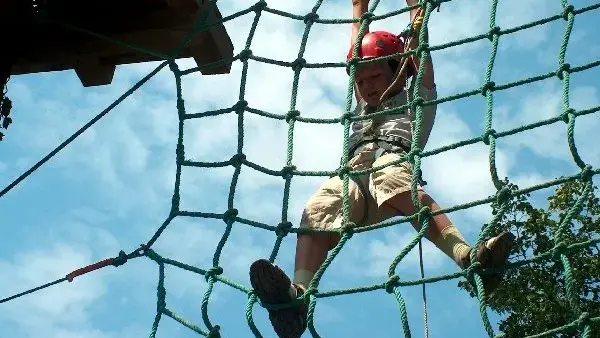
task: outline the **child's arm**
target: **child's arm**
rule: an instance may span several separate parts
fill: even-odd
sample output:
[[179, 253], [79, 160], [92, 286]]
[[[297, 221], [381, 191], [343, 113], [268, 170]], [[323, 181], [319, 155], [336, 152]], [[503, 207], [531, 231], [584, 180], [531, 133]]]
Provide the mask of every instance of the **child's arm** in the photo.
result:
[[[352, 0], [352, 11], [354, 19], [360, 19], [363, 14], [368, 11], [368, 6], [369, 0]], [[361, 24], [360, 22], [356, 22], [352, 24], [351, 46], [355, 46], [354, 45], [360, 29]], [[354, 89], [355, 99], [359, 105], [362, 99], [359, 94], [355, 83], [354, 85]], [[369, 32], [368, 26], [367, 26], [363, 35]]]
[[[434, 72], [432, 63], [431, 54], [429, 53], [425, 60], [424, 74], [422, 80], [422, 84], [425, 88], [429, 89], [433, 89], [435, 85]], [[411, 50], [416, 49], [419, 43], [418, 38], [420, 31], [416, 31], [417, 38], [413, 38], [410, 43], [408, 47]], [[418, 14], [420, 8], [417, 7], [411, 10], [410, 15], [410, 22], [414, 22], [414, 21]], [[420, 61], [417, 55], [411, 55], [410, 57], [414, 62], [418, 69]], [[418, 4], [418, 0], [406, 0], [407, 6], [413, 6]], [[427, 41], [428, 32], [426, 30], [425, 34], [426, 38], [424, 39]], [[422, 13], [424, 15], [424, 8]]]
[[[367, 13], [369, 0], [352, 0], [352, 7], [353, 19], [360, 19], [366, 11]], [[352, 24], [351, 44], [354, 45], [357, 36], [360, 29], [361, 24], [360, 22], [356, 22]], [[367, 26], [363, 35], [369, 32], [369, 28]]]

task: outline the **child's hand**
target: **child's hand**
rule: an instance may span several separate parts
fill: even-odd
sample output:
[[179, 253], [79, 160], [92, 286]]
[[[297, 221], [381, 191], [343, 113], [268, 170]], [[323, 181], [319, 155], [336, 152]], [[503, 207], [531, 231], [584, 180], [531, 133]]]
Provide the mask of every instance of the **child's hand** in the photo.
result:
[[[358, 5], [366, 7], [368, 6], [369, 0], [351, 0], [353, 6], [358, 6]], [[410, 1], [412, 0], [407, 0]]]
[[408, 7], [413, 6], [418, 4], [418, 0], [406, 0], [406, 3]]

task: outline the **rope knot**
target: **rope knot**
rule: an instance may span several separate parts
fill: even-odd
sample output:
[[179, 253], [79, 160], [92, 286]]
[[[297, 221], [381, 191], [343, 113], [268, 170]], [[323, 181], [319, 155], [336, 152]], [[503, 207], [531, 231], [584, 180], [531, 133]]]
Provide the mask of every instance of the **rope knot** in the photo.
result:
[[278, 224], [275, 230], [276, 235], [279, 237], [285, 237], [288, 233], [289, 235], [289, 230], [293, 227], [292, 223], [288, 221], [289, 222], [282, 222]]
[[392, 292], [393, 294], [393, 289], [398, 286], [399, 286], [399, 280], [400, 280], [399, 276], [395, 275], [391, 276], [390, 276], [386, 282], [384, 284], [386, 292], [391, 294]]
[[233, 155], [231, 159], [230, 160], [231, 164], [235, 167], [240, 167], [246, 159], [246, 155], [242, 153], [238, 153], [238, 154]]
[[570, 73], [571, 67], [569, 63], [564, 63], [564, 64], [560, 66], [556, 72], [556, 76], [561, 80], [563, 80], [564, 76], [563, 72], [564, 73], [565, 71], [568, 75]]
[[552, 254], [553, 258], [557, 260], [560, 259], [560, 255], [565, 253], [567, 248], [567, 244], [563, 241], [559, 241], [552, 250]]
[[350, 120], [351, 123], [351, 118], [353, 117], [353, 113], [351, 112], [347, 112], [343, 114], [340, 121], [342, 125], [345, 125], [346, 121], [349, 120]]
[[421, 225], [431, 217], [431, 209], [429, 206], [425, 206], [419, 210], [418, 217], [418, 221]]
[[294, 175], [294, 171], [296, 170], [296, 166], [292, 165], [287, 165], [289, 166], [284, 166], [281, 171], [281, 174], [284, 179], [287, 180], [291, 179]]
[[418, 96], [414, 98], [410, 105], [411, 105], [411, 109], [412, 109], [416, 111], [417, 106], [418, 107], [422, 107], [423, 106], [425, 101], [421, 96]]
[[512, 196], [509, 186], [505, 184], [502, 188], [497, 191], [496, 196], [496, 202], [499, 207], [508, 202], [509, 200]]
[[429, 52], [429, 45], [427, 42], [423, 41], [424, 42], [420, 42], [415, 50], [415, 52], [417, 57], [421, 58], [421, 53], [425, 52]]
[[497, 136], [497, 134], [495, 130], [491, 128], [487, 130], [486, 130], [482, 136], [482, 142], [487, 145], [491, 145], [490, 144], [494, 138], [495, 139]]
[[594, 173], [592, 169], [592, 166], [588, 164], [582, 170], [580, 175], [582, 180], [585, 181], [589, 181], [594, 175]]
[[174, 73], [178, 74], [179, 72], [179, 68], [176, 62], [172, 60], [168, 62], [170, 70]]
[[307, 62], [304, 58], [300, 57], [293, 61], [291, 65], [292, 69], [296, 72], [300, 72], [299, 71], [306, 66]]
[[375, 16], [375, 14], [371, 12], [366, 12], [360, 17], [361, 22], [366, 22], [368, 24], [372, 21]]
[[294, 177], [294, 171], [296, 171], [296, 166], [294, 165], [287, 165], [281, 169], [281, 176], [282, 176], [284, 180], [288, 180]]
[[357, 52], [357, 57], [351, 56], [350, 60], [347, 60], [346, 65], [346, 72], [349, 76], [350, 74], [351, 66], [355, 66], [354, 70], [355, 69], [357, 68], [361, 60], [360, 57], [360, 47]]
[[209, 279], [222, 274], [223, 272], [223, 268], [218, 266], [217, 267], [213, 267], [206, 271], [205, 278], [208, 282]]
[[239, 113], [245, 110], [248, 106], [248, 102], [245, 100], [240, 100], [232, 107], [234, 112]]
[[128, 259], [127, 254], [122, 250], [121, 250], [118, 255], [118, 256], [114, 258], [112, 265], [116, 267], [120, 266], [126, 263]]
[[417, 146], [408, 153], [408, 158], [410, 162], [410, 163], [414, 164], [415, 162], [415, 157], [419, 156], [420, 158], [421, 156], [422, 150]]
[[348, 238], [350, 238], [352, 237], [354, 233], [354, 229], [355, 229], [357, 225], [353, 222], [347, 222], [343, 224], [340, 231], [342, 235], [347, 234]]
[[465, 269], [466, 275], [467, 280], [472, 281], [474, 281], [474, 277], [475, 273], [479, 271], [481, 267], [481, 263], [477, 261], [473, 262], [472, 262], [470, 266]]
[[494, 91], [495, 87], [495, 82], [491, 81], [488, 81], [483, 85], [481, 89], [481, 93], [483, 96], [487, 96], [489, 94]]
[[565, 21], [568, 21], [569, 19], [569, 14], [573, 14], [574, 16], [574, 7], [573, 5], [569, 5], [565, 7], [563, 11], [562, 16]]
[[572, 108], [567, 108], [561, 115], [561, 117], [564, 123], [568, 124], [571, 118], [575, 114], [575, 110]]
[[207, 336], [207, 338], [219, 338], [221, 337], [220, 332], [220, 326], [218, 325], [214, 325]]
[[239, 57], [242, 62], [248, 61], [248, 60], [253, 54], [251, 49], [245, 49], [240, 52]]
[[223, 219], [226, 224], [232, 224], [235, 220], [238, 214], [238, 210], [234, 208], [227, 210], [223, 215]]
[[318, 294], [318, 290], [317, 289], [313, 287], [309, 287], [303, 294], [302, 296], [305, 301], [308, 302], [310, 296]]
[[147, 256], [149, 251], [151, 251], [146, 244], [140, 244], [140, 247], [135, 251], [135, 255], [139, 257], [143, 256]]
[[265, 0], [261, 0], [254, 4], [252, 9], [257, 13], [261, 13], [259, 12], [263, 10], [267, 7], [267, 3]]
[[494, 37], [499, 37], [501, 34], [501, 28], [498, 26], [496, 26], [491, 29], [490, 30], [488, 34], [488, 39], [491, 41], [493, 41]]
[[301, 115], [300, 111], [296, 110], [290, 110], [286, 115], [285, 119], [288, 124], [289, 122], [294, 120]]
[[350, 173], [351, 169], [349, 166], [343, 166], [341, 167], [340, 167], [338, 175], [340, 179], [343, 179], [345, 174], [346, 175]]
[[317, 13], [311, 12], [307, 14], [306, 14], [303, 19], [304, 23], [308, 25], [308, 24], [312, 24], [317, 20], [319, 19], [319, 15]]

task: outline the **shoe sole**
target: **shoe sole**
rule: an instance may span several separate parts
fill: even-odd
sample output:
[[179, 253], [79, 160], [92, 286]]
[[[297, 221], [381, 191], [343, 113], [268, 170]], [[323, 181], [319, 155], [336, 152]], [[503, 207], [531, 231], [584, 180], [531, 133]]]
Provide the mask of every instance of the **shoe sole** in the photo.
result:
[[492, 268], [496, 269], [505, 268], [508, 257], [510, 254], [515, 237], [512, 233], [508, 232], [502, 232], [498, 237], [496, 241], [493, 249], [490, 253], [491, 261], [490, 263]]
[[[270, 304], [277, 304], [289, 302], [293, 299], [289, 294], [289, 290], [291, 286], [291, 281], [281, 269], [264, 258], [253, 263], [250, 268], [250, 281], [256, 295], [263, 303]], [[277, 310], [268, 310], [270, 320], [276, 334], [281, 338], [300, 338], [306, 327], [306, 320], [302, 314], [304, 308], [301, 304], [302, 308], [296, 307], [288, 308]]]
[[291, 301], [289, 290], [291, 286], [291, 281], [281, 269], [265, 259], [254, 261], [250, 268], [250, 282], [257, 296], [263, 303], [272, 304], [283, 303]]
[[[499, 235], [493, 247], [488, 254], [489, 260], [490, 258], [489, 267], [495, 270], [500, 270], [504, 269], [514, 241], [515, 236], [509, 232], [504, 232]], [[504, 272], [498, 272], [491, 275], [482, 276], [483, 282], [484, 280], [485, 291], [488, 295], [495, 291], [501, 281]]]

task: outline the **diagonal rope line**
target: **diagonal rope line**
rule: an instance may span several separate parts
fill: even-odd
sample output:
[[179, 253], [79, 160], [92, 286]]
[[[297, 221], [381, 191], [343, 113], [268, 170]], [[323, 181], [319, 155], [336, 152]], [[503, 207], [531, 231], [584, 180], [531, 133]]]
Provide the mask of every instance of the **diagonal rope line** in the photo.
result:
[[[58, 146], [30, 168], [18, 177], [6, 187], [0, 191], [0, 198], [7, 193], [63, 149], [112, 110], [160, 71], [167, 63], [163, 62], [134, 85], [106, 108], [64, 141]], [[196, 34], [206, 29], [203, 24], [207, 19], [214, 5], [212, 1], [204, 12], [200, 12], [201, 15], [196, 20], [194, 30], [188, 34], [186, 38], [178, 44], [172, 53], [173, 57], [179, 54], [191, 39]], [[118, 43], [134, 49], [140, 49], [123, 42]], [[114, 39], [109, 40], [114, 41]]]

